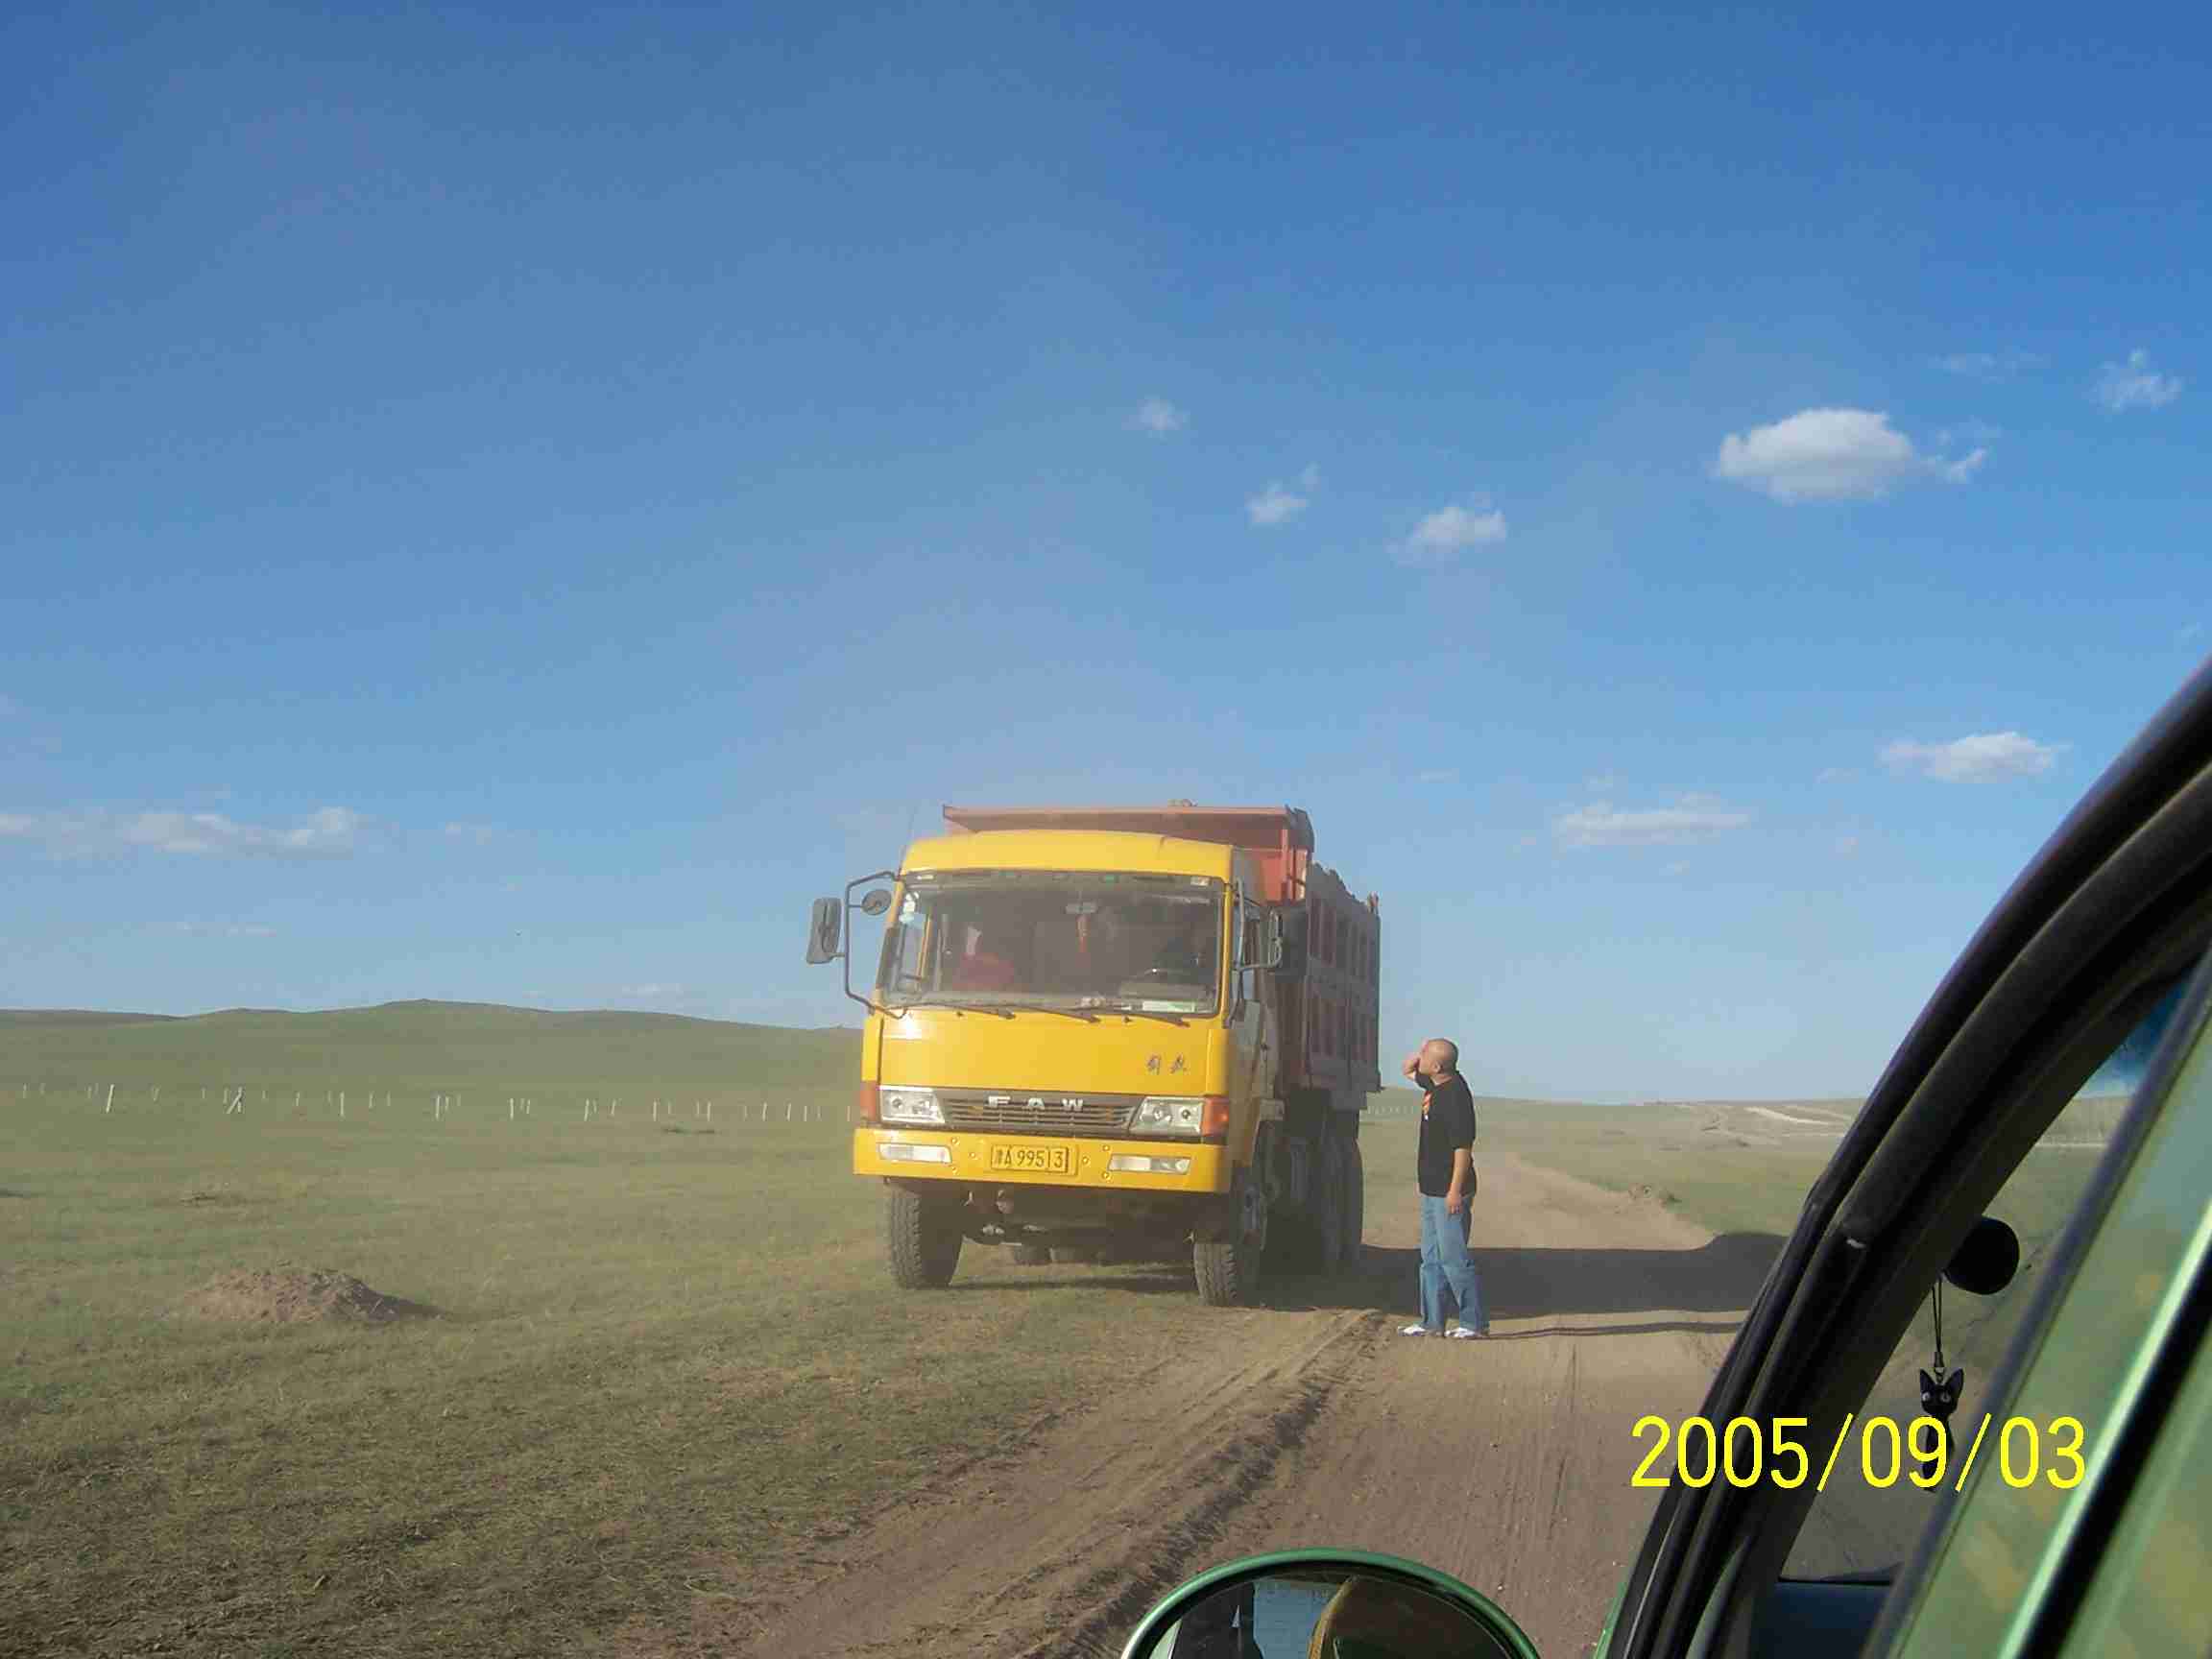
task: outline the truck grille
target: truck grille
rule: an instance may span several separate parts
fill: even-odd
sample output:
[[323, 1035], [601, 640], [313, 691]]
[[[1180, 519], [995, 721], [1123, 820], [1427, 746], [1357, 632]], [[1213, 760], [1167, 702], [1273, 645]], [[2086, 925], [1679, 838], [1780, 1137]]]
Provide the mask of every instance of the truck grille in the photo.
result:
[[951, 1091], [940, 1089], [937, 1093], [949, 1128], [955, 1130], [997, 1131], [1074, 1135], [1126, 1135], [1141, 1096], [1124, 1094], [1087, 1094], [1020, 1091]]

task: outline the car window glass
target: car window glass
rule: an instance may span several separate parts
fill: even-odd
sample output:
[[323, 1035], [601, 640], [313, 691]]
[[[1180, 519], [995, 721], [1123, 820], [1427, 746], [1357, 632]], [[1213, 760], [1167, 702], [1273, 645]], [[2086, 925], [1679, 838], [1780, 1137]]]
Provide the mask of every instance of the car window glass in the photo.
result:
[[[2208, 1603], [2203, 1594], [2204, 1494], [2207, 1389], [2200, 1345], [2195, 1376], [2169, 1398], [2151, 1379], [2160, 1342], [2201, 1344], [2184, 1304], [2212, 1246], [2212, 1046], [2200, 1021], [2192, 1047], [2138, 1146], [2005, 1409], [2006, 1445], [1997, 1427], [1966, 1476], [1965, 1493], [1895, 1650], [1904, 1658], [2020, 1648], [2032, 1622], [2062, 1610], [2038, 1605], [2037, 1583], [2070, 1582], [2087, 1591], [2066, 1639], [2069, 1653], [2204, 1653]], [[2080, 1526], [2080, 1511], [2107, 1472], [2124, 1503], [2104, 1526]], [[2124, 1427], [2154, 1431], [2139, 1459], [2110, 1457]]]
[[[1989, 1398], [1989, 1385], [2035, 1296], [2045, 1265], [2082, 1198], [2182, 996], [2183, 983], [2162, 996], [2057, 1116], [1985, 1211], [2008, 1224], [2019, 1238], [2020, 1265], [2008, 1286], [1992, 1295], [1977, 1296], [1946, 1284], [1925, 1300], [1859, 1411], [1848, 1440], [1795, 1541], [1782, 1576], [1809, 1578], [1893, 1570], [1911, 1553], [1944, 1486], [1939, 1471], [1960, 1468]], [[1912, 1428], [1923, 1412], [1923, 1374], [1934, 1374], [1939, 1306], [1943, 1362], [1950, 1372], [1965, 1372], [1952, 1420], [1956, 1443], [1946, 1445], [1932, 1427]]]

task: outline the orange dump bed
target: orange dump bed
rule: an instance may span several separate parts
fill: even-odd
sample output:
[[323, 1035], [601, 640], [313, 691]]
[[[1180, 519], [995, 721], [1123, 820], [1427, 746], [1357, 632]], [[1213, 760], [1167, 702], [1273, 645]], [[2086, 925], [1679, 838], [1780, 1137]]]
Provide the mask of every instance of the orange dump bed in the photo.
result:
[[1251, 853], [1260, 867], [1263, 901], [1281, 904], [1304, 897], [1306, 876], [1314, 847], [1311, 822], [1304, 811], [1290, 806], [1198, 806], [1185, 802], [1154, 806], [944, 806], [945, 823], [956, 832], [1018, 830], [1087, 830], [1136, 832], [1231, 845]]

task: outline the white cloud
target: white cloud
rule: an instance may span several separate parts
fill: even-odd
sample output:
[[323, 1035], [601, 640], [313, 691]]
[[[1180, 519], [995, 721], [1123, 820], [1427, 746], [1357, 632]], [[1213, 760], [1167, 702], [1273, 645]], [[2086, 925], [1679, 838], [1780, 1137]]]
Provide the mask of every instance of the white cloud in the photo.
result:
[[2035, 354], [2015, 350], [2007, 350], [2002, 352], [1960, 352], [1934, 359], [1935, 366], [1949, 373], [1982, 381], [1997, 382], [2009, 379], [2021, 373], [2040, 366], [2043, 359]]
[[495, 827], [490, 825], [465, 822], [449, 822], [444, 826], [444, 834], [450, 839], [467, 841], [479, 846], [489, 845], [498, 837], [499, 832]]
[[1281, 524], [1294, 517], [1310, 505], [1310, 497], [1289, 493], [1279, 482], [1271, 482], [1262, 493], [1248, 499], [1245, 505], [1252, 524], [1259, 527], [1267, 527]]
[[2160, 373], [2152, 368], [2147, 351], [2141, 349], [2132, 350], [2124, 363], [2105, 363], [2094, 392], [2098, 400], [2113, 413], [2139, 408], [2157, 408], [2172, 403], [2182, 392], [2184, 383], [2178, 376]]
[[1604, 801], [1558, 814], [1551, 823], [1554, 837], [1562, 847], [1588, 848], [1682, 844], [1705, 840], [1747, 825], [1751, 816], [1707, 795], [1685, 795], [1672, 806], [1628, 810], [1618, 809]]
[[1286, 522], [1306, 510], [1320, 485], [1320, 476], [1317, 467], [1310, 465], [1302, 470], [1296, 482], [1300, 493], [1295, 493], [1278, 481], [1271, 481], [1263, 493], [1247, 500], [1246, 508], [1252, 523], [1259, 527], [1267, 527]]
[[1936, 462], [1938, 472], [1948, 483], [1965, 483], [1988, 457], [1986, 448], [1978, 447], [1962, 459], [1955, 462]]
[[1806, 409], [1780, 421], [1724, 437], [1713, 468], [1713, 476], [1756, 490], [1780, 502], [1882, 498], [1900, 484], [1934, 477], [1956, 483], [1965, 482], [1987, 459], [1985, 445], [1960, 460], [1918, 452], [1910, 438], [1890, 427], [1886, 412], [1839, 408]]
[[1132, 419], [1133, 426], [1156, 436], [1165, 436], [1187, 427], [1189, 418], [1187, 413], [1163, 397], [1153, 397], [1145, 399], [1139, 407]]
[[625, 998], [641, 1000], [666, 1000], [682, 997], [685, 988], [683, 984], [655, 982], [622, 987], [619, 994]]
[[327, 806], [283, 828], [242, 823], [222, 814], [163, 809], [131, 813], [0, 815], [0, 834], [43, 840], [58, 851], [80, 854], [136, 848], [174, 854], [298, 857], [348, 856], [356, 851], [368, 821], [350, 808]]
[[1967, 735], [1948, 742], [1929, 744], [1900, 739], [1882, 750], [1882, 760], [1897, 771], [1912, 771], [1942, 781], [1986, 782], [2008, 778], [2034, 776], [2049, 772], [2065, 746], [2040, 743], [2015, 732]]
[[1468, 548], [1503, 540], [1508, 532], [1504, 515], [1492, 507], [1487, 497], [1477, 495], [1463, 503], [1449, 504], [1422, 517], [1408, 537], [1396, 549], [1394, 555], [1400, 563], [1412, 565], [1434, 565], [1448, 563]]

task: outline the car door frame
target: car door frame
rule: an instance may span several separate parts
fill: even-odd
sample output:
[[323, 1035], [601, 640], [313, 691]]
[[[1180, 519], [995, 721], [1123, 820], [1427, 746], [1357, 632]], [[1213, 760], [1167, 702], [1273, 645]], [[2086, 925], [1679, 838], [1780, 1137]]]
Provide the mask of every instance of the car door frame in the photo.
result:
[[[2148, 983], [2201, 953], [2212, 918], [2212, 662], [2208, 662], [2112, 764], [2008, 890], [1930, 999], [1817, 1182], [1709, 1390], [1700, 1414], [1715, 1423], [1804, 1416], [1809, 1443], [1825, 1446], [1870, 1386], [1962, 1233], [2079, 1083], [2081, 1056], [2105, 1040], [2107, 1053], [2141, 1016]], [[1765, 1486], [1669, 1487], [1607, 1622], [1604, 1659], [1746, 1650], [1758, 1607], [1774, 1584], [1816, 1491]]]
[[[2008, 1633], [2010, 1652], [2056, 1652], [2062, 1647], [2145, 1473], [2152, 1468], [2171, 1407], [2206, 1354], [2206, 1327], [2212, 1320], [2212, 1256], [2201, 1220], [2177, 1247], [2164, 1309], [2153, 1314], [2136, 1349], [2127, 1354], [2100, 1443], [2088, 1448], [2082, 1476], [2041, 1545], [2040, 1593], [2027, 1596]], [[2212, 954], [2195, 970], [2106, 1154], [2070, 1220], [1990, 1392], [1992, 1413], [2008, 1422], [2024, 1384], [2030, 1382], [2115, 1213], [2121, 1211], [2173, 1103], [2174, 1091], [2191, 1068], [2212, 1070]], [[1864, 1650], [1870, 1654], [1915, 1647], [1916, 1623], [1975, 1504], [2008, 1501], [1983, 1467], [1976, 1486], [1946, 1487], [1909, 1568], [1897, 1580]], [[2195, 1094], [2179, 1108], [2202, 1120], [2206, 1100]]]

